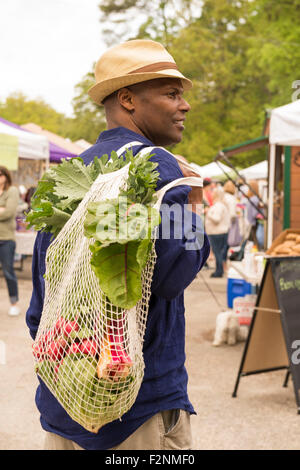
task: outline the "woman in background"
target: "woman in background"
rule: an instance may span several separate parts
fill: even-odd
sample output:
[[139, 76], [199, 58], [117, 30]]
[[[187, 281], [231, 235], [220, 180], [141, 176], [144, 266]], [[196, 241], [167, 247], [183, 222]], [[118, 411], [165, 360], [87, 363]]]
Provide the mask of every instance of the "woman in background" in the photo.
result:
[[216, 187], [213, 191], [212, 195], [213, 205], [207, 210], [205, 220], [205, 230], [208, 236], [216, 262], [216, 267], [215, 272], [211, 274], [211, 277], [223, 277], [224, 271], [223, 263], [224, 255], [224, 251], [227, 250], [227, 240], [230, 223], [230, 218], [229, 211], [224, 201], [224, 191], [222, 187]]
[[[224, 202], [228, 208], [230, 219], [230, 223], [226, 250], [224, 250], [224, 256], [223, 260], [224, 264], [224, 271], [227, 267], [227, 258], [228, 248], [231, 246], [238, 246], [241, 241], [241, 237], [239, 232], [239, 228], [237, 208], [237, 204], [236, 189], [235, 184], [229, 180], [225, 182], [223, 189], [224, 189]], [[233, 233], [235, 233], [236, 237], [232, 237]], [[238, 233], [235, 232], [238, 231]]]
[[18, 285], [16, 276], [14, 270], [15, 238], [16, 221], [15, 221], [19, 199], [19, 193], [17, 188], [12, 185], [11, 175], [6, 167], [0, 166], [0, 262], [2, 266], [3, 274], [5, 278], [7, 285], [11, 306], [8, 313], [10, 316], [15, 316], [21, 313], [17, 304], [18, 300]]
[[[257, 231], [259, 224], [263, 222], [264, 217], [263, 205], [260, 201], [259, 196], [258, 198], [259, 192], [259, 187], [258, 182], [254, 180], [249, 182], [249, 189], [247, 195], [249, 199], [247, 202], [247, 218], [249, 223], [251, 227], [250, 235], [249, 239], [254, 242], [255, 245], [260, 249], [262, 248], [264, 235], [262, 235], [262, 241], [257, 238]], [[259, 227], [263, 230], [263, 224]]]

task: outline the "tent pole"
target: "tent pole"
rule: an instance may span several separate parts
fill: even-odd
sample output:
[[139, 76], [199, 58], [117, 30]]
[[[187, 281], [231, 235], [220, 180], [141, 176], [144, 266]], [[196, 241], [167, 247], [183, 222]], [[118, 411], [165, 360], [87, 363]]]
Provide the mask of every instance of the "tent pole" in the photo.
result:
[[276, 144], [270, 144], [270, 157], [269, 172], [268, 205], [268, 214], [267, 237], [267, 248], [270, 248], [273, 238], [273, 220], [274, 198], [274, 193], [275, 171], [275, 160], [276, 148]]

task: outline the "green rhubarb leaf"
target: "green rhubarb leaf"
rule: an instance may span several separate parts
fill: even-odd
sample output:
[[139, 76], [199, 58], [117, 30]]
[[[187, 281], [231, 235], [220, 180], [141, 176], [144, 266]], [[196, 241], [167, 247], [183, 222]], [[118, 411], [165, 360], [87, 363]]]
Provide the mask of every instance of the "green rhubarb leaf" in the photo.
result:
[[113, 304], [120, 307], [128, 309], [133, 307], [140, 299], [142, 294], [141, 277], [141, 267], [137, 259], [137, 254], [140, 242], [133, 241], [125, 245], [117, 243], [104, 247], [93, 253], [91, 261], [91, 264], [98, 279], [102, 290]]
[[135, 203], [122, 196], [116, 199], [90, 203], [87, 208], [88, 212], [84, 224], [85, 236], [89, 238], [93, 238], [99, 242], [104, 246], [114, 243], [124, 244], [134, 240], [141, 240], [145, 238], [149, 238], [155, 226], [159, 225], [160, 221], [159, 213], [156, 209], [137, 203]]
[[153, 243], [151, 239], [152, 238], [148, 239], [145, 239], [140, 242], [137, 251], [136, 258], [141, 270], [142, 271], [146, 265], [148, 260], [149, 255], [153, 247]]

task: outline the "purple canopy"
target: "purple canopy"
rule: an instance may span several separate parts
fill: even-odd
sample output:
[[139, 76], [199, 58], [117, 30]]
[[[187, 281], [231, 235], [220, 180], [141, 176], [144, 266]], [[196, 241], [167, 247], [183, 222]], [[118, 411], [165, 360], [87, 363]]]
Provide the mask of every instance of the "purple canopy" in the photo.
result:
[[[54, 162], [59, 163], [64, 158], [72, 158], [77, 157], [77, 155], [71, 153], [64, 149], [49, 141], [50, 162]], [[26, 129], [24, 129], [18, 125], [9, 121], [1, 117], [0, 118], [0, 122], [23, 131], [26, 132], [31, 132]]]

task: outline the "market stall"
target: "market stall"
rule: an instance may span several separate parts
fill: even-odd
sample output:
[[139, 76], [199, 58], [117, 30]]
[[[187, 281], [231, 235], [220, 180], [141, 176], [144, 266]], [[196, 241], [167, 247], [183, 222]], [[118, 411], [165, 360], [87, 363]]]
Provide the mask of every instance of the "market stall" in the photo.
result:
[[[18, 126], [17, 124], [10, 122], [0, 117], [0, 124], [1, 122], [10, 127], [18, 130], [24, 133], [32, 139], [32, 135], [36, 142], [36, 138], [47, 142], [49, 155], [49, 160], [50, 164], [60, 163], [63, 158], [70, 158], [77, 157], [83, 150], [79, 151], [79, 147], [76, 148], [76, 152], [72, 152], [61, 146], [60, 146], [55, 142], [49, 139], [49, 136], [32, 131], [34, 130], [27, 129], [26, 125], [22, 126]], [[21, 159], [19, 157], [19, 165], [22, 161], [22, 156]], [[33, 161], [38, 161], [35, 159], [30, 159]], [[41, 177], [39, 175], [38, 179]], [[27, 162], [28, 165], [28, 159]]]
[[14, 125], [8, 121], [0, 117], [0, 133], [10, 135], [17, 137], [18, 141], [19, 156], [20, 158], [40, 160], [49, 160], [49, 144], [47, 138], [43, 136], [40, 136], [30, 133], [24, 131], [16, 125]]
[[299, 188], [300, 178], [300, 99], [286, 105], [273, 109], [270, 116], [269, 135], [270, 152], [269, 157], [269, 195], [268, 200], [269, 204], [267, 238], [267, 244], [270, 248], [274, 235], [274, 190], [276, 183], [276, 176], [282, 160], [284, 161], [283, 179], [284, 183], [284, 187], [283, 210], [284, 214], [283, 223], [283, 228], [293, 227], [294, 228], [300, 228], [300, 210], [299, 198], [300, 192]]
[[[77, 156], [82, 153], [84, 149], [83, 149], [82, 145], [77, 144], [61, 136], [42, 128], [36, 124], [32, 123], [27, 123], [23, 125], [22, 124], [21, 128], [37, 135], [43, 136], [47, 138], [48, 140], [54, 147], [52, 147], [53, 153], [55, 149], [59, 149], [59, 153], [63, 153], [64, 156], [73, 156], [71, 157]], [[50, 146], [50, 162], [51, 160], [51, 144]], [[85, 146], [90, 145], [86, 141]]]
[[[0, 117], [0, 164], [5, 166], [12, 172], [13, 182], [17, 187], [21, 185], [28, 188], [36, 185], [43, 172], [49, 165], [49, 143], [46, 137], [33, 134], [20, 129], [19, 126], [9, 122]], [[27, 231], [24, 223], [22, 223], [22, 217], [18, 217], [17, 223], [16, 240], [16, 255], [32, 255], [36, 233], [32, 231]]]
[[254, 374], [282, 369], [287, 371], [283, 385], [286, 388], [291, 375], [296, 401], [298, 414], [300, 414], [300, 372], [298, 354], [300, 327], [299, 311], [300, 293], [300, 205], [299, 201], [300, 189], [300, 99], [284, 106], [272, 110], [268, 122], [269, 163], [268, 168], [268, 196], [267, 241], [266, 262], [250, 328], [237, 377], [233, 397], [237, 397], [237, 391], [241, 377]]
[[268, 201], [267, 234], [266, 246], [269, 248], [273, 240], [280, 234], [283, 229], [291, 228], [300, 228], [300, 151], [300, 99], [286, 105], [275, 108], [266, 114], [266, 119], [262, 136], [231, 147], [225, 148], [219, 152], [215, 159], [217, 161], [224, 160], [227, 164], [229, 157], [251, 150], [255, 150], [266, 146], [268, 158]]

